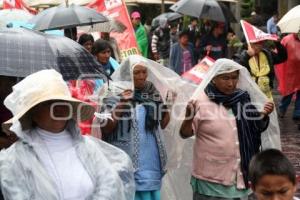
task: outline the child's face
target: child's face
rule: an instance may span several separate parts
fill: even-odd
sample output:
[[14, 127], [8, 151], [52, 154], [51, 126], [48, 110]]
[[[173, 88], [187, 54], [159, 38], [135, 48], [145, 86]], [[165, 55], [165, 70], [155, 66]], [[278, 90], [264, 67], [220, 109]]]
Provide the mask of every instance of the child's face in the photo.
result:
[[293, 200], [294, 193], [296, 192], [297, 188], [286, 176], [274, 175], [264, 175], [258, 182], [253, 190], [254, 190], [258, 200]]

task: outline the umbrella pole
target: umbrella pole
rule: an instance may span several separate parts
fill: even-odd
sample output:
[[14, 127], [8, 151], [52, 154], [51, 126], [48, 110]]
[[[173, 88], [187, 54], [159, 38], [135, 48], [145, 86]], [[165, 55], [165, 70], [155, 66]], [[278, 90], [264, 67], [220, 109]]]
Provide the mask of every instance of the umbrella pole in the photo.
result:
[[165, 0], [162, 0], [161, 3], [161, 13], [165, 13]]

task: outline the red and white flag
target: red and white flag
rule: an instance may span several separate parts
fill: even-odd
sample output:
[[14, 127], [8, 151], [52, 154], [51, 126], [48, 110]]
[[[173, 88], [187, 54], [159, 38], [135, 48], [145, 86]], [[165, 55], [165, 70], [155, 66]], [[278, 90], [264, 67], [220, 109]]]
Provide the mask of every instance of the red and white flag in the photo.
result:
[[254, 26], [247, 22], [243, 20], [240, 21], [246, 40], [247, 40], [247, 43], [254, 43], [266, 40], [273, 40], [277, 41], [278, 40], [278, 36], [274, 34], [270, 34], [266, 33]]
[[121, 55], [122, 59], [123, 59], [129, 56], [129, 55], [140, 54], [138, 49], [137, 44], [135, 37], [135, 32], [130, 19], [125, 2], [124, 0], [95, 0], [95, 1], [87, 5], [87, 7], [93, 8], [105, 15], [116, 20], [121, 22], [127, 27], [125, 31], [122, 33], [112, 32], [110, 35], [117, 40], [118, 46], [121, 52]]
[[206, 56], [197, 64], [191, 69], [190, 70], [186, 72], [181, 75], [183, 79], [188, 80], [188, 81], [196, 84], [200, 84], [203, 79], [204, 79], [206, 74], [210, 67], [214, 64], [215, 60], [207, 56]]
[[33, 14], [37, 14], [37, 11], [27, 6], [23, 1], [24, 0], [3, 0], [3, 9], [20, 9], [25, 10]]

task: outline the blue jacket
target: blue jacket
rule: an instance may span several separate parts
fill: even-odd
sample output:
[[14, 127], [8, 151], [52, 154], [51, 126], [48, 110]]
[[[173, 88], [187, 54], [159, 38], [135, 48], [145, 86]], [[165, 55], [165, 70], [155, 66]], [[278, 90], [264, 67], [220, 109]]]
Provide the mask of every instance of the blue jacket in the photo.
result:
[[[178, 74], [181, 75], [182, 71], [181, 71], [183, 66], [182, 65], [182, 56], [183, 52], [181, 47], [179, 43], [177, 41], [176, 43], [172, 45], [170, 55], [169, 64], [171, 68], [174, 71]], [[196, 64], [194, 58], [193, 46], [190, 42], [187, 48], [189, 51], [191, 55], [192, 61], [192, 65], [194, 66]]]

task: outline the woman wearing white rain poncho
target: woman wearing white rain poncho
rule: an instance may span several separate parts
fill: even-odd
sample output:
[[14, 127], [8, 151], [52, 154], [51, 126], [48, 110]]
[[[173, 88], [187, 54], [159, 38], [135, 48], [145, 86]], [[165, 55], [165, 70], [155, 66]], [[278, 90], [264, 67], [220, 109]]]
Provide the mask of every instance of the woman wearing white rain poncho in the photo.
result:
[[5, 99], [4, 103], [12, 112], [14, 117], [2, 125], [7, 133], [13, 132], [20, 138], [16, 143], [6, 150], [0, 152], [0, 178], [1, 188], [4, 198], [8, 200], [82, 200], [86, 199], [95, 200], [132, 200], [134, 196], [134, 184], [132, 164], [128, 156], [120, 150], [93, 137], [81, 135], [76, 120], [86, 120], [93, 116], [94, 112], [93, 107], [72, 97], [65, 82], [60, 74], [54, 70], [42, 70], [27, 77], [13, 87], [12, 93]]
[[[274, 107], [273, 103], [267, 101], [266, 97], [252, 80], [246, 68], [228, 59], [219, 59], [213, 66], [194, 94], [192, 100], [188, 104], [186, 109], [185, 118], [180, 130], [181, 136], [185, 138], [195, 135], [191, 184], [193, 189], [194, 196], [194, 200], [215, 199], [245, 199], [251, 191], [248, 188], [248, 168], [251, 157], [258, 152], [262, 144], [263, 147], [274, 147], [280, 148], [280, 144], [279, 131], [276, 119], [276, 114], [271, 114]], [[268, 127], [273, 128], [272, 132], [268, 132], [263, 133]]]
[[114, 95], [103, 100], [105, 106], [104, 111], [112, 113], [112, 118], [106, 121], [107, 123], [102, 126], [103, 139], [125, 151], [132, 159], [135, 170], [136, 193], [135, 200], [160, 200], [160, 191], [162, 183], [162, 178], [165, 173], [167, 160], [163, 131], [169, 122], [170, 116], [170, 108], [176, 92], [176, 84], [181, 81], [180, 77], [170, 70], [152, 61], [139, 56], [129, 56], [121, 65], [112, 76], [113, 82], [110, 88], [124, 88], [124, 92], [118, 92]]

